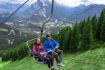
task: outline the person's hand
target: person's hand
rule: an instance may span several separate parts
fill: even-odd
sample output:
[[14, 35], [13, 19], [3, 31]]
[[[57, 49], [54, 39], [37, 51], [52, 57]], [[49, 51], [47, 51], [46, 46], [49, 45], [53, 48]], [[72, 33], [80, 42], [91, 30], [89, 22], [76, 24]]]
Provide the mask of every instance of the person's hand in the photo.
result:
[[58, 46], [54, 47], [57, 49], [60, 47]]
[[49, 50], [48, 52], [47, 50], [47, 53], [51, 52], [55, 52], [53, 50]]
[[57, 56], [58, 56], [58, 53], [54, 52], [54, 55]]
[[40, 54], [42, 55], [45, 54], [41, 52]]

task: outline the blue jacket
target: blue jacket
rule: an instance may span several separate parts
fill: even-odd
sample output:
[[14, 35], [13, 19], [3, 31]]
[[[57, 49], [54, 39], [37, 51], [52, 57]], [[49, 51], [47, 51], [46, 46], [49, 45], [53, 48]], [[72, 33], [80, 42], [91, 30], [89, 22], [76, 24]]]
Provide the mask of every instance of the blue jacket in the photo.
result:
[[53, 51], [54, 51], [57, 46], [59, 46], [59, 43], [53, 39], [50, 40], [46, 39], [44, 43], [44, 47], [46, 51], [46, 52]]

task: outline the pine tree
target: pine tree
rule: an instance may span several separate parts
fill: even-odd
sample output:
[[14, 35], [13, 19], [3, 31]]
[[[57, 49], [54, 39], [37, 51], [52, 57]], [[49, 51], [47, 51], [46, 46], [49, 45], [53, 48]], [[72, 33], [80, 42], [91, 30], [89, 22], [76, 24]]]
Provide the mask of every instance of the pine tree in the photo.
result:
[[96, 32], [97, 34], [97, 26], [98, 28], [97, 24], [97, 20], [96, 16], [93, 16], [91, 20], [91, 27], [92, 31], [91, 31], [93, 35], [94, 41], [96, 41], [97, 37]]
[[85, 25], [83, 29], [84, 30], [81, 37], [81, 49], [85, 50], [89, 49], [92, 42], [92, 35], [91, 28], [90, 19], [89, 17], [85, 23]]
[[65, 32], [63, 45], [65, 50], [70, 50], [69, 44], [71, 36], [69, 35], [71, 35], [70, 32], [71, 31], [70, 27], [67, 27], [67, 30]]
[[103, 19], [101, 20], [100, 33], [100, 40], [104, 42], [105, 42], [105, 9], [104, 9], [101, 15], [100, 19]]
[[101, 33], [101, 28], [103, 23], [104, 17], [104, 11], [102, 10], [101, 14], [98, 20], [97, 27], [96, 35], [97, 41], [101, 41], [100, 35], [101, 36], [102, 36]]
[[84, 20], [82, 21], [78, 24], [78, 28], [79, 32], [78, 31], [79, 35], [79, 42], [78, 49], [81, 49], [82, 48], [81, 44], [82, 44], [83, 35], [85, 24], [86, 21]]
[[59, 33], [59, 40], [61, 48], [62, 50], [64, 47], [64, 40], [65, 42], [64, 38], [65, 40], [64, 36], [67, 29], [66, 27], [62, 29]]
[[76, 23], [73, 27], [71, 34], [71, 38], [68, 39], [70, 39], [70, 43], [69, 44], [71, 52], [76, 52], [78, 48], [79, 42], [79, 38], [78, 27]]

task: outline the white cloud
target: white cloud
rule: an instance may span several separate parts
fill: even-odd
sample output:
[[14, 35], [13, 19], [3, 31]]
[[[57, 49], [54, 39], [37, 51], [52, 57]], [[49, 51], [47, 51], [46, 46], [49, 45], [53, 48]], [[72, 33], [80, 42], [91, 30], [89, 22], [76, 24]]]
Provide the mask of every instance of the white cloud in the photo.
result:
[[77, 6], [81, 4], [81, 0], [55, 0], [59, 3], [67, 6]]
[[105, 4], [105, 0], [56, 0], [58, 3], [68, 6], [72, 7], [77, 6], [81, 4], [83, 4], [88, 5], [92, 3], [97, 4]]
[[[8, 2], [17, 3], [23, 3], [28, 0], [1, 0], [0, 1], [0, 3], [4, 2]], [[29, 0], [30, 1], [26, 3], [29, 4], [36, 2], [38, 0]]]
[[[63, 5], [72, 7], [77, 6], [81, 4], [83, 4], [87, 5], [92, 3], [99, 4], [105, 4], [105, 0], [55, 0], [56, 2]], [[25, 2], [27, 0], [0, 0], [0, 2], [8, 2], [21, 3]], [[28, 4], [30, 4], [36, 2], [38, 0], [29, 0]], [[51, 1], [52, 0], [50, 0], [50, 1]]]
[[99, 4], [105, 4], [105, 0], [88, 0], [92, 3]]

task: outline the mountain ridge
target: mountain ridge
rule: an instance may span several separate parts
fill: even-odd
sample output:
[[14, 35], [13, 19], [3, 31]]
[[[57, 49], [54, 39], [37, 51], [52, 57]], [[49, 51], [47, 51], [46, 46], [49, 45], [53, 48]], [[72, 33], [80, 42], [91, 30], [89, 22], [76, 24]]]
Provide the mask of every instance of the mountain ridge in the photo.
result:
[[[82, 20], [88, 18], [86, 17], [91, 17], [95, 15], [96, 15], [98, 18], [103, 8], [105, 8], [105, 5], [101, 4], [93, 4], [87, 5], [81, 4], [80, 6], [74, 7], [69, 7], [62, 5], [59, 4], [55, 2], [54, 7], [54, 12], [52, 20], [55, 21], [55, 20], [62, 21], [62, 22], [65, 21], [76, 22], [76, 21], [78, 22]], [[51, 2], [47, 0], [38, 0], [38, 1], [34, 3], [30, 6], [24, 5], [26, 6], [20, 9], [22, 10], [17, 11], [19, 12], [14, 15], [14, 19], [13, 20], [17, 21], [19, 20], [14, 20], [18, 18], [21, 18], [19, 19], [24, 18], [23, 20], [25, 21], [25, 19], [29, 19], [30, 21], [39, 22], [44, 20], [49, 17], [50, 13], [51, 6]], [[2, 16], [0, 16], [1, 20], [2, 18], [6, 18], [7, 16], [5, 13], [11, 14], [14, 9], [15, 8], [20, 5], [22, 4], [18, 4], [17, 3], [15, 7], [14, 5], [16, 4], [14, 4], [12, 5], [10, 4], [12, 3], [5, 3], [3, 8], [1, 5], [0, 3], [0, 15], [2, 15], [3, 13], [4, 17]], [[9, 8], [9, 10], [4, 8], [4, 7], [8, 7], [6, 8], [10, 7]], [[12, 9], [12, 7], [13, 5], [14, 7]], [[4, 10], [6, 11], [8, 12], [4, 12]], [[9, 5], [11, 6], [7, 6]]]
[[[91, 17], [95, 15], [98, 17], [100, 14], [102, 9], [105, 8], [105, 5], [101, 4], [96, 4], [86, 5], [88, 6], [84, 5], [82, 5], [75, 7], [71, 7], [73, 8], [69, 7], [63, 6], [57, 3], [55, 3], [54, 6], [54, 12], [53, 19], [55, 20], [56, 19], [61, 21], [64, 20], [65, 17], [65, 20], [73, 21], [74, 22], [73, 20], [75, 20], [75, 22], [78, 21], [80, 21], [87, 18], [87, 17]], [[32, 14], [33, 11], [34, 15], [33, 13], [34, 17], [34, 21], [38, 16], [38, 18], [43, 18], [43, 19], [47, 18], [50, 14], [51, 2], [47, 2], [47, 4], [45, 1], [46, 6], [42, 6], [42, 3], [40, 6], [40, 2], [42, 1], [38, 0], [38, 1], [34, 3], [29, 7], [31, 8], [29, 8], [25, 11], [24, 12], [28, 11], [27, 12], [28, 14], [26, 15], [31, 16]], [[31, 14], [29, 13], [30, 11], [31, 13]], [[38, 9], [39, 6], [39, 11]], [[38, 20], [40, 21], [41, 19]], [[41, 15], [40, 13], [41, 11]], [[37, 13], [34, 13], [35, 12]], [[76, 16], [77, 15], [79, 16]]]

